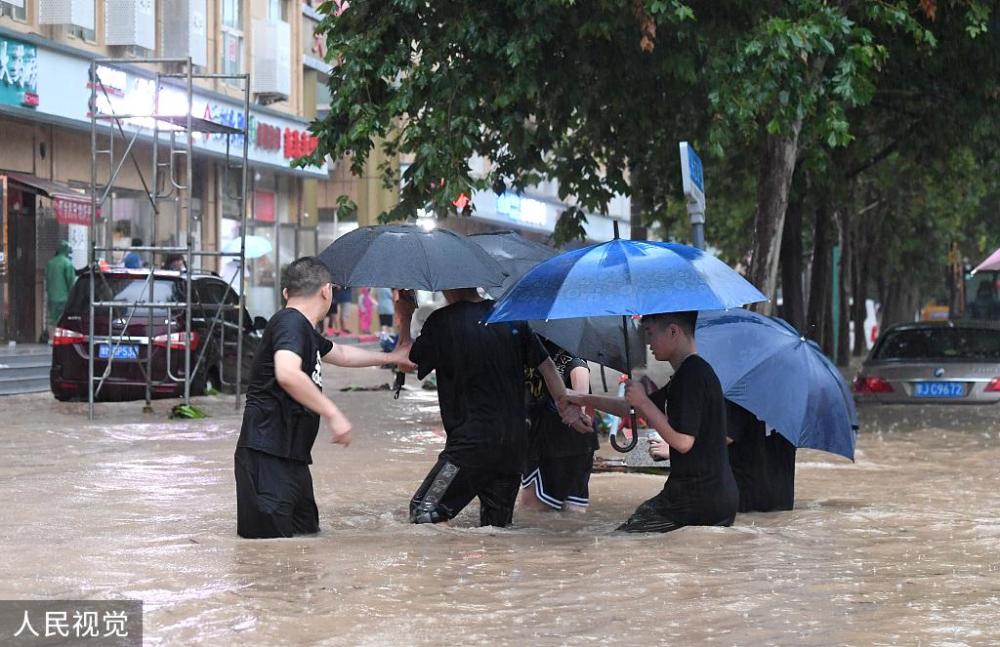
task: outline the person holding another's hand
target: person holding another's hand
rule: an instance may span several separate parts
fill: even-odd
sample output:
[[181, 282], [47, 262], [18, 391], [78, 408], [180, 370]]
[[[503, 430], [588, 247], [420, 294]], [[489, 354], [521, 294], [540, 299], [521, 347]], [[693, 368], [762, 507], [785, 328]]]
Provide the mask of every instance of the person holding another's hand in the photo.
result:
[[625, 532], [669, 532], [687, 525], [731, 525], [736, 514], [739, 497], [727, 450], [726, 405], [718, 378], [709, 364], [697, 354], [695, 339], [696, 312], [677, 312], [643, 316], [642, 323], [651, 351], [657, 360], [670, 362], [675, 372], [666, 386], [650, 395], [639, 381], [631, 381], [627, 384], [624, 398], [569, 393], [567, 402], [591, 406], [623, 417], [628, 415], [630, 405], [659, 435], [663, 443], [651, 443], [650, 454], [670, 457], [671, 473], [662, 491], [639, 506], [626, 522], [616, 529]]
[[237, 532], [243, 538], [271, 538], [316, 533], [320, 529], [309, 467], [312, 449], [322, 420], [330, 432], [332, 442], [347, 446], [352, 440], [352, 425], [338, 407], [323, 394], [322, 364], [329, 363], [345, 367], [377, 366], [388, 363], [408, 364], [409, 344], [402, 344], [389, 354], [333, 344], [315, 330], [331, 308], [334, 289], [330, 273], [322, 263], [313, 257], [305, 257], [292, 262], [285, 273], [283, 291], [288, 306], [275, 314], [267, 324], [254, 360], [241, 431], [234, 456], [237, 493]]

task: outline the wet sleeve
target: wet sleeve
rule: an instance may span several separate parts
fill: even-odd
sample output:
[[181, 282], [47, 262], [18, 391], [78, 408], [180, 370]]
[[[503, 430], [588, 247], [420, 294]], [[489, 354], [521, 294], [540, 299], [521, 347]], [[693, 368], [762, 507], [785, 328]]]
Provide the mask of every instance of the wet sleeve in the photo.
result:
[[665, 386], [649, 395], [650, 399], [659, 411], [665, 412], [665, 410], [667, 399], [667, 387]]
[[666, 412], [669, 424], [677, 432], [696, 437], [701, 426], [702, 412], [702, 386], [700, 380], [691, 379], [695, 377], [689, 373], [684, 375], [675, 374], [669, 384]]
[[334, 343], [321, 334], [316, 331], [315, 337], [319, 351], [320, 357], [324, 357], [334, 348]]
[[432, 313], [421, 328], [420, 334], [414, 341], [409, 354], [410, 361], [418, 365], [418, 379], [423, 379], [432, 371], [436, 369], [439, 362], [435, 330], [438, 324], [438, 320], [435, 316], [436, 313]]
[[300, 316], [287, 316], [296, 314], [288, 311], [279, 314], [277, 319], [274, 323], [271, 333], [273, 351], [286, 350], [293, 352], [305, 361], [309, 353], [309, 343], [312, 333], [307, 323]]

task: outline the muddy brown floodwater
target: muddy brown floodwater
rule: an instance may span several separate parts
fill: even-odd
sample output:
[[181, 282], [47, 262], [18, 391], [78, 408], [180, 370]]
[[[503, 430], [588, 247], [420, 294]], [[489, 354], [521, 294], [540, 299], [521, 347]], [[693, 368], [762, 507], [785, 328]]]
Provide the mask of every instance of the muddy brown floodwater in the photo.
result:
[[197, 421], [166, 421], [167, 403], [157, 403], [155, 414], [143, 416], [140, 403], [101, 405], [95, 422], [86, 421], [85, 405], [56, 403], [46, 394], [1, 399], [0, 599], [140, 598], [145, 604], [146, 645], [337, 645], [600, 644], [979, 645], [1000, 643], [1000, 491], [1000, 408], [864, 408], [856, 463], [813, 451], [799, 451], [794, 512], [740, 515], [732, 528], [689, 528], [664, 536], [615, 536], [610, 532], [637, 504], [660, 489], [662, 476], [599, 473], [592, 478], [590, 512], [584, 516], [518, 511], [511, 530], [478, 529], [475, 503], [450, 527], [409, 525], [406, 504], [443, 445], [434, 392], [410, 391], [396, 402], [385, 392], [339, 393], [337, 386], [385, 382], [386, 371], [328, 372], [327, 389], [356, 425], [355, 442], [346, 449], [317, 440], [313, 471], [323, 530], [317, 537], [245, 541], [236, 537], [232, 456], [240, 420], [229, 399], [200, 399], [212, 417]]

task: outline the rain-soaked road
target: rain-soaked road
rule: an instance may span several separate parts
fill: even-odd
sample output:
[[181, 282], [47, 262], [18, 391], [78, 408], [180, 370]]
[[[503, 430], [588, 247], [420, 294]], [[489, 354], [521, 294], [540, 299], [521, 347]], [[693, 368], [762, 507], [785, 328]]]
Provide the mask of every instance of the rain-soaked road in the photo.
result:
[[46, 396], [16, 396], [2, 400], [0, 487], [0, 598], [141, 598], [145, 603], [146, 645], [233, 645], [614, 644], [967, 645], [1000, 644], [1000, 488], [1000, 408], [864, 409], [856, 463], [808, 450], [799, 453], [795, 512], [741, 515], [733, 528], [687, 528], [667, 536], [614, 536], [609, 532], [640, 502], [661, 488], [662, 477], [600, 473], [592, 478], [590, 513], [582, 517], [517, 511], [513, 530], [477, 529], [474, 503], [453, 528], [407, 525], [406, 503], [442, 446], [434, 392], [412, 391], [396, 402], [385, 392], [338, 393], [340, 384], [384, 382], [387, 373], [369, 369], [327, 374], [327, 389], [357, 425], [354, 444], [346, 449], [317, 441], [313, 471], [323, 530], [316, 538], [247, 541], [236, 538], [232, 455], [239, 424], [231, 400], [203, 399], [213, 417], [200, 421], [167, 421], [167, 403], [157, 403], [157, 414], [143, 417], [139, 403], [104, 405], [95, 424], [87, 423], [84, 405], [56, 403]]

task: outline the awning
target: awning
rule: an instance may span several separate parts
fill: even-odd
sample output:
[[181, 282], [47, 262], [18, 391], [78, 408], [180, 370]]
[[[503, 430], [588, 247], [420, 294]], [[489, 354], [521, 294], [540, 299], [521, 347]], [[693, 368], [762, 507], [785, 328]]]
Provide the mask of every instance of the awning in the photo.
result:
[[83, 191], [72, 187], [66, 184], [41, 178], [31, 174], [10, 172], [6, 174], [9, 180], [21, 185], [25, 188], [41, 194], [47, 197], [52, 197], [57, 194], [66, 195], [86, 195]]
[[[82, 190], [74, 188], [66, 184], [41, 178], [31, 174], [9, 172], [5, 174], [9, 180], [23, 188], [52, 199], [53, 203], [53, 210], [57, 221], [61, 224], [73, 224], [89, 226], [90, 222], [91, 202], [90, 196]], [[100, 208], [97, 215], [100, 217]]]

